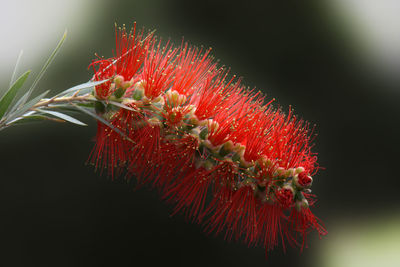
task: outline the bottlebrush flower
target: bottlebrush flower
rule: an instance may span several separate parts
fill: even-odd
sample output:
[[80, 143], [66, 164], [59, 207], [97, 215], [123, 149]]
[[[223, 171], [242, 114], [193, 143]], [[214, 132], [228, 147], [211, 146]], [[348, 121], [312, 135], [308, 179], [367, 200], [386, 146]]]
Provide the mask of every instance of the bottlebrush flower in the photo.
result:
[[267, 251], [275, 247], [280, 239], [284, 248], [285, 242], [303, 248], [306, 244], [307, 234], [314, 228], [320, 236], [326, 234], [326, 230], [310, 210], [315, 201], [310, 189], [312, 180], [318, 169], [316, 153], [312, 152], [313, 130], [308, 123], [294, 116], [290, 108], [288, 114], [272, 106], [273, 99], [267, 103], [260, 93], [245, 88], [239, 79], [229, 78], [226, 70], [219, 68], [210, 55], [210, 51], [191, 47], [186, 43], [175, 49], [169, 42], [163, 47], [153, 34], [145, 35], [143, 30], [137, 35], [135, 27], [129, 35], [124, 28], [116, 30], [116, 55], [111, 58], [94, 60], [90, 66], [94, 68], [94, 80], [110, 79], [106, 83], [96, 86], [94, 95], [98, 98], [97, 113], [110, 124], [106, 125], [99, 122], [95, 146], [90, 157], [97, 168], [106, 169], [113, 176], [126, 171], [128, 178], [135, 176], [139, 184], [149, 185], [157, 189], [167, 201], [175, 205], [174, 213], [181, 212], [194, 221], [203, 224], [207, 233], [225, 233], [226, 239], [242, 239], [250, 245], [262, 244]]

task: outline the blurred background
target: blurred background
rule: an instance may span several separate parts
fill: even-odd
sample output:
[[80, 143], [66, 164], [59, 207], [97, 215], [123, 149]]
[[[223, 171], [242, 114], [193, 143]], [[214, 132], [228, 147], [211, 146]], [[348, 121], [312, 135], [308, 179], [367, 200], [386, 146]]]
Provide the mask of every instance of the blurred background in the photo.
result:
[[302, 254], [296, 249], [289, 249], [285, 255], [280, 247], [269, 253], [267, 260], [262, 247], [248, 248], [245, 244], [224, 242], [223, 237], [206, 236], [198, 225], [186, 222], [182, 216], [170, 216], [172, 208], [161, 201], [156, 192], [144, 188], [137, 190], [122, 179], [112, 181], [109, 177], [95, 173], [93, 167], [85, 164], [92, 147], [96, 124], [91, 118], [81, 117], [90, 126], [82, 127], [66, 124], [44, 123], [14, 127], [0, 132], [0, 259], [3, 266], [289, 266], [341, 267], [354, 266], [400, 266], [400, 209], [398, 164], [399, 160], [400, 106], [400, 2], [395, 0], [255, 1], [190, 1], [180, 0], [112, 1], [81, 0], [58, 1], [30, 0], [1, 1], [0, 13], [1, 48], [0, 53], [0, 91], [7, 88], [19, 51], [24, 50], [19, 74], [30, 68], [36, 75], [66, 28], [68, 32], [67, 41], [40, 83], [37, 93], [50, 89], [55, 93], [89, 80], [92, 73], [86, 69], [96, 53], [110, 58], [114, 44], [114, 22], [131, 26], [135, 20], [138, 26], [156, 30], [157, 35], [179, 44], [183, 37], [196, 46], [213, 47], [213, 55], [236, 74], [244, 78], [244, 84], [261, 90], [286, 110], [292, 105], [300, 116], [317, 125], [318, 135], [314, 150], [319, 153], [319, 164], [325, 168], [314, 178], [313, 191], [320, 197], [314, 211], [324, 222], [330, 234], [319, 241], [315, 233], [309, 241], [309, 246]]

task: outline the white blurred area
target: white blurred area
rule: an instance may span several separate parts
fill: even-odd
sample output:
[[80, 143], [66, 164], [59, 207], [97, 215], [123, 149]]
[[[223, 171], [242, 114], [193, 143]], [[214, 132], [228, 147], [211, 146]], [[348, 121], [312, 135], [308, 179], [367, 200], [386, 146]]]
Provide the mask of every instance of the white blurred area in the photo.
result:
[[367, 65], [377, 72], [388, 78], [400, 81], [400, 0], [330, 0], [330, 6], [334, 8], [338, 14], [336, 23], [342, 27], [347, 27], [347, 29], [343, 29], [355, 43], [354, 47], [356, 53], [360, 53]]
[[318, 267], [400, 267], [400, 217], [395, 217], [389, 215], [385, 216], [374, 214], [370, 214], [371, 217], [364, 220], [353, 220], [350, 217], [341, 223], [336, 222], [336, 225], [331, 225], [327, 240], [321, 243], [318, 254], [315, 258], [317, 259], [313, 266]]
[[31, 69], [37, 64], [43, 64], [46, 59], [54, 48], [66, 29], [68, 30], [67, 44], [73, 38], [75, 44], [77, 44], [89, 25], [90, 19], [95, 13], [90, 11], [90, 7], [95, 4], [95, 0], [62, 0], [15, 0], [11, 1], [5, 0], [1, 0], [0, 17], [0, 31], [1, 41], [0, 58], [1, 62], [0, 67], [0, 76], [2, 80], [1, 85], [8, 84], [3, 81], [11, 76], [16, 60], [20, 51], [23, 50], [23, 56], [21, 61], [20, 70]]

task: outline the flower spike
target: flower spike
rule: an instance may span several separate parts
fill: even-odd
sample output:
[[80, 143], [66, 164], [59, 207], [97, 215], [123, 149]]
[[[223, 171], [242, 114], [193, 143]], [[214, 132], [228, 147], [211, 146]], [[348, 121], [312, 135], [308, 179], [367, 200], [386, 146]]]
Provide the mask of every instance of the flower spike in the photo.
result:
[[149, 185], [158, 190], [167, 201], [175, 206], [174, 213], [183, 213], [191, 220], [204, 225], [207, 233], [224, 233], [226, 239], [241, 240], [250, 245], [263, 245], [268, 252], [280, 243], [304, 248], [310, 230], [315, 230], [320, 236], [327, 233], [319, 219], [310, 211], [316, 199], [310, 194], [313, 178], [318, 170], [316, 153], [312, 151], [313, 146], [314, 130], [307, 122], [295, 116], [291, 107], [287, 114], [276, 108], [259, 92], [247, 89], [238, 78], [228, 76], [229, 71], [217, 66], [210, 54], [211, 49], [203, 51], [184, 42], [178, 49], [168, 42], [164, 45], [151, 34], [144, 38], [143, 30], [138, 32], [135, 24], [129, 34], [124, 27], [116, 29], [116, 48], [114, 57], [108, 59], [98, 58], [90, 64], [94, 71], [94, 81], [109, 79], [104, 83], [95, 87], [96, 113], [111, 124], [105, 125], [99, 122], [95, 145], [90, 160], [100, 169], [106, 169], [113, 177], [125, 173], [128, 178], [135, 177], [140, 185]]

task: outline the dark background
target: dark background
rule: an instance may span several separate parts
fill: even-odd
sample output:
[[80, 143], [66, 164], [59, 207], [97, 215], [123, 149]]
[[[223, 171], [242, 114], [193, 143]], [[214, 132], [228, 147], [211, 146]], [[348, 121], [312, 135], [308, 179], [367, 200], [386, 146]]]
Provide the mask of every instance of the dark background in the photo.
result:
[[[94, 2], [91, 8], [91, 19], [86, 36], [79, 41], [79, 48], [74, 42], [74, 29], [69, 29], [70, 35], [64, 47], [38, 87], [40, 92], [50, 88], [57, 92], [90, 79], [92, 73], [86, 69], [95, 52], [110, 57], [114, 46], [114, 21], [131, 26], [134, 20], [141, 26], [157, 30], [158, 35], [179, 44], [182, 36], [193, 44], [213, 47], [213, 55], [238, 75], [244, 77], [244, 83], [263, 91], [286, 111], [291, 104], [296, 113], [317, 126], [318, 135], [315, 148], [319, 155], [319, 164], [326, 168], [314, 178], [313, 191], [319, 196], [319, 202], [313, 210], [324, 222], [330, 233], [320, 241], [315, 235], [309, 241], [310, 247], [301, 254], [297, 249], [290, 249], [284, 254], [279, 246], [265, 259], [263, 247], [249, 248], [244, 244], [224, 242], [223, 237], [206, 236], [198, 225], [187, 222], [179, 215], [170, 218], [172, 208], [160, 200], [156, 192], [144, 188], [137, 190], [123, 179], [113, 181], [108, 177], [94, 172], [94, 168], [85, 164], [92, 147], [96, 124], [91, 118], [79, 117], [89, 123], [89, 127], [62, 124], [48, 123], [10, 128], [0, 133], [0, 259], [3, 266], [307, 266], [314, 263], [321, 249], [335, 233], [337, 223], [363, 222], [386, 216], [396, 216], [399, 210], [398, 139], [400, 131], [399, 85], [396, 80], [378, 74], [367, 65], [349, 26], [338, 18], [331, 9], [320, 1], [152, 1], [143, 2], [125, 1]], [[63, 29], [55, 34], [61, 36]]]

